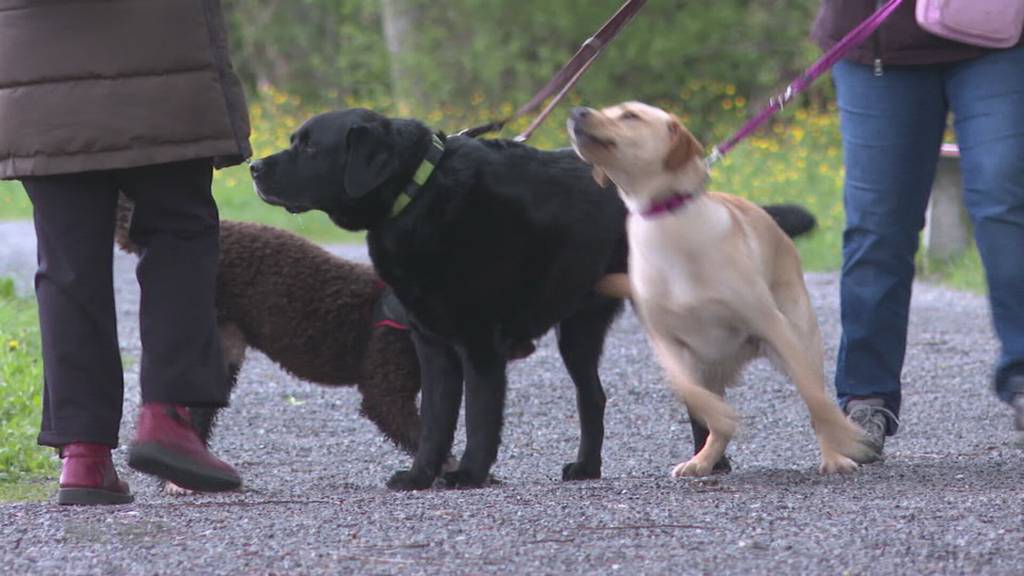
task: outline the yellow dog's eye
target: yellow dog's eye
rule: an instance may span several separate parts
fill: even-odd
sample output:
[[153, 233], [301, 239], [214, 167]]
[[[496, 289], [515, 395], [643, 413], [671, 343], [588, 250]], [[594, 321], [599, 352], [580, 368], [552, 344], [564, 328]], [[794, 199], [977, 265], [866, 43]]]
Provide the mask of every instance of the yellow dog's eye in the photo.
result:
[[634, 112], [630, 111], [625, 111], [620, 115], [619, 120], [635, 120], [640, 118], [640, 116]]

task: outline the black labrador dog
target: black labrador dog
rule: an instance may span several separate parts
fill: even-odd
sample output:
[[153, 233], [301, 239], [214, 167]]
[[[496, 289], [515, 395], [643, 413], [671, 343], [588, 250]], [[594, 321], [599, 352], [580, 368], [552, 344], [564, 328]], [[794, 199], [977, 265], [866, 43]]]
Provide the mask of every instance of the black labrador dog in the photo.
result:
[[[342, 229], [368, 231], [367, 242], [374, 267], [409, 311], [421, 372], [421, 438], [412, 468], [393, 474], [387, 486], [399, 490], [426, 489], [433, 484], [452, 445], [464, 389], [468, 443], [457, 469], [440, 477], [447, 487], [477, 487], [486, 483], [499, 446], [505, 397], [507, 361], [532, 350], [532, 341], [555, 327], [561, 356], [576, 387], [581, 436], [577, 459], [563, 467], [563, 480], [600, 478], [605, 397], [597, 369], [607, 331], [623, 304], [597, 293], [593, 287], [605, 274], [626, 272], [626, 211], [613, 186], [600, 187], [591, 176], [591, 169], [571, 150], [541, 151], [516, 142], [439, 135], [415, 119], [391, 119], [364, 108], [321, 114], [307, 121], [293, 134], [289, 148], [252, 163], [251, 170], [260, 198], [294, 213], [321, 209]], [[792, 236], [813, 226], [813, 217], [798, 207], [781, 207], [773, 215]]]

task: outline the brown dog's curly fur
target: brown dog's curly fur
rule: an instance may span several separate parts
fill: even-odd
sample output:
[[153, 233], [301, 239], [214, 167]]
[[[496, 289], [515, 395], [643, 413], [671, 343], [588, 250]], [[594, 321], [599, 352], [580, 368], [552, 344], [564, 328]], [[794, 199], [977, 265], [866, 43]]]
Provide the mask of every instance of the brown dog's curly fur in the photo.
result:
[[[247, 222], [222, 221], [220, 231], [221, 250], [217, 277], [216, 302], [230, 395], [249, 346], [261, 351], [287, 371], [304, 380], [328, 386], [356, 385], [362, 396], [361, 413], [376, 424], [385, 436], [407, 453], [415, 454], [421, 425], [415, 400], [420, 388], [417, 355], [408, 331], [386, 326], [373, 326], [372, 310], [384, 287], [369, 265], [347, 261], [294, 234], [268, 226]], [[128, 253], [139, 254], [141, 250], [131, 237], [131, 203], [124, 195], [119, 200], [116, 236], [117, 244]], [[217, 409], [191, 409], [193, 423], [204, 442], [209, 441]]]

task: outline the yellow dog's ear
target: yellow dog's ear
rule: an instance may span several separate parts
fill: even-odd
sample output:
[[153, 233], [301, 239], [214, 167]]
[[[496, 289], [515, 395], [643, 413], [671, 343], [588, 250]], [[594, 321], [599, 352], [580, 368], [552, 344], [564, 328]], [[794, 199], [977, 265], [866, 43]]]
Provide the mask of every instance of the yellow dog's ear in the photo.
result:
[[677, 116], [673, 115], [668, 125], [668, 129], [670, 133], [672, 144], [668, 154], [665, 160], [665, 167], [669, 170], [676, 170], [681, 168], [690, 162], [695, 157], [700, 157], [703, 153], [703, 147], [700, 143], [689, 131], [684, 128]]
[[592, 176], [596, 183], [603, 188], [607, 186], [611, 182], [604, 171], [595, 165], [592, 170]]

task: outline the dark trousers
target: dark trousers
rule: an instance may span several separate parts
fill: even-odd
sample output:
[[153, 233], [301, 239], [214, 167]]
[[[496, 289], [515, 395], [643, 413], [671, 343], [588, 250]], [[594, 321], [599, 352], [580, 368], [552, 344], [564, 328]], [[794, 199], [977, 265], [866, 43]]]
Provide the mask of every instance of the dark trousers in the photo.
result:
[[141, 247], [136, 274], [141, 288], [140, 329], [142, 352], [140, 379], [142, 402], [159, 402], [198, 406], [223, 406], [226, 402], [225, 377], [214, 303], [219, 243], [219, 215], [211, 192], [212, 164], [206, 159], [119, 170], [27, 178], [21, 180], [33, 204], [38, 246], [38, 268], [35, 279], [40, 321], [45, 382], [40, 445], [59, 446], [78, 441], [117, 446], [123, 399], [123, 375], [117, 333], [113, 283], [113, 241], [118, 191], [134, 199], [135, 209], [129, 236]]

